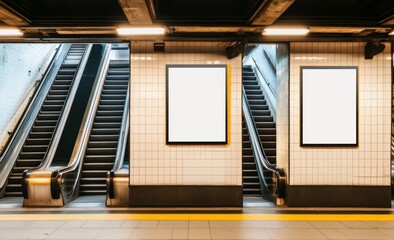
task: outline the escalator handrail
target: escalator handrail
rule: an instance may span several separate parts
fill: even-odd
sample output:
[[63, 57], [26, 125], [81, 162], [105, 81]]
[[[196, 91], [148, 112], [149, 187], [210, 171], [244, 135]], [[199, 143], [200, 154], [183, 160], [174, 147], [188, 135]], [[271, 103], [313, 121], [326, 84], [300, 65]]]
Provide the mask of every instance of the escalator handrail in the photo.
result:
[[[280, 198], [284, 198], [285, 193], [286, 181], [286, 175], [284, 169], [270, 163], [265, 153], [261, 142], [259, 137], [257, 128], [255, 123], [252, 117], [251, 110], [246, 97], [245, 89], [243, 88], [243, 94], [242, 106], [245, 119], [246, 126], [249, 133], [253, 152], [255, 157], [257, 166], [258, 166], [257, 170], [259, 171], [259, 176], [264, 176], [263, 169], [264, 168], [272, 172], [274, 176], [273, 180], [274, 186], [272, 193], [276, 195]], [[264, 177], [261, 177], [261, 181], [264, 183], [266, 188], [270, 189], [265, 181]]]
[[127, 91], [126, 98], [123, 115], [122, 114], [122, 119], [120, 133], [117, 149], [114, 165], [112, 170], [116, 171], [122, 168], [127, 144], [127, 141], [129, 129], [129, 101], [130, 103], [129, 96], [129, 88], [128, 86]]
[[0, 189], [3, 189], [5, 183], [12, 168], [27, 137], [31, 128], [50, 89], [54, 80], [55, 80], [57, 73], [61, 66], [67, 54], [71, 44], [61, 44], [57, 49], [52, 60], [44, 74], [42, 78], [40, 86], [36, 90], [21, 119], [20, 122], [15, 130], [13, 135], [9, 141], [0, 158]]
[[65, 126], [76, 94], [84, 72], [93, 44], [88, 44], [85, 49], [85, 51], [79, 64], [77, 71], [75, 75], [74, 80], [65, 100], [65, 105], [62, 110], [60, 118], [56, 125], [54, 132], [54, 135], [49, 143], [49, 148], [43, 160], [40, 165], [36, 169], [40, 170], [47, 169], [51, 164], [53, 160], [55, 154]]
[[107, 178], [107, 191], [109, 195], [110, 198], [113, 199], [115, 195], [114, 192], [114, 183], [115, 173], [119, 171], [123, 168], [123, 164], [125, 155], [125, 152], [127, 147], [127, 143], [129, 128], [129, 101], [130, 103], [129, 96], [129, 87], [128, 85], [125, 104], [122, 118], [121, 127], [119, 138], [116, 155], [114, 165], [112, 170], [108, 173]]
[[88, 103], [81, 125], [77, 139], [75, 143], [73, 151], [68, 165], [62, 168], [58, 168], [53, 171], [51, 179], [51, 194], [53, 199], [59, 199], [61, 194], [64, 187], [65, 181], [63, 181], [63, 175], [67, 173], [74, 172], [76, 173], [75, 177], [75, 181], [73, 181], [73, 190], [70, 195], [74, 194], [78, 183], [78, 179], [80, 178], [82, 164], [89, 141], [91, 131], [94, 122], [96, 111], [98, 107], [102, 91], [108, 70], [110, 60], [111, 44], [106, 44], [104, 52], [104, 57], [100, 63], [99, 70], [99, 74], [96, 75], [95, 84], [93, 87], [92, 95], [90, 97]]

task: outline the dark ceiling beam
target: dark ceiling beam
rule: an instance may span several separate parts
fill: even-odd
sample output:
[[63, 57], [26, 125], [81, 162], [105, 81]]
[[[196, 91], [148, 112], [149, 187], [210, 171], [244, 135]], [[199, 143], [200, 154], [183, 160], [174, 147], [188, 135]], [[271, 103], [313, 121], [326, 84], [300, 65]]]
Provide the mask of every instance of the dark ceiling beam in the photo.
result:
[[31, 24], [31, 20], [26, 17], [22, 14], [17, 11], [2, 1], [0, 1], [0, 20], [10, 26], [27, 26]]
[[265, 3], [263, 7], [258, 10], [251, 22], [251, 25], [270, 25], [274, 23], [294, 2], [296, 0], [272, 0]]
[[145, 0], [118, 0], [119, 3], [122, 8], [124, 13], [128, 20], [130, 24], [135, 25], [142, 25], [151, 24], [153, 23], [147, 4]]
[[382, 22], [380, 22], [384, 25], [389, 25], [394, 26], [394, 16], [390, 16], [392, 17], [386, 19]]

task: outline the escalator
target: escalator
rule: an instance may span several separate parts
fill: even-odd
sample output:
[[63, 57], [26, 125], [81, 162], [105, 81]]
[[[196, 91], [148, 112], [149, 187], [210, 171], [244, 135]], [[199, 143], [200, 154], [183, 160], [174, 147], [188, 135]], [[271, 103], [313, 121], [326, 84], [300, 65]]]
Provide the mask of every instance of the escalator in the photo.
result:
[[68, 99], [69, 92], [72, 87], [82, 59], [86, 49], [86, 45], [80, 44], [72, 44], [58, 72], [42, 105], [19, 154], [8, 178], [5, 190], [5, 196], [22, 196], [21, 182], [23, 173], [26, 170], [38, 167], [42, 162], [46, 155], [51, 144], [66, 103]]
[[[252, 113], [253, 120], [258, 132], [260, 141], [265, 154], [270, 164], [275, 165], [276, 163], [276, 126], [264, 96], [260, 85], [255, 75], [251, 66], [243, 66], [243, 86], [247, 101]], [[251, 145], [249, 135], [243, 120], [244, 131], [243, 154], [243, 172], [244, 194], [247, 195], [261, 195], [261, 190]], [[272, 175], [266, 168], [264, 171], [264, 177], [269, 189], [272, 189]]]
[[285, 193], [286, 179], [284, 170], [276, 166], [276, 130], [275, 123], [268, 106], [259, 82], [255, 75], [251, 66], [244, 66], [243, 69], [243, 192], [245, 196], [262, 196], [270, 200], [283, 199]]
[[125, 60], [111, 60], [109, 66], [107, 74], [101, 94], [101, 96], [94, 120], [93, 127], [90, 134], [88, 145], [83, 162], [79, 191], [81, 195], [106, 195], [106, 178], [107, 174], [113, 167], [115, 160], [118, 144], [128, 88], [129, 76], [129, 62]]
[[[120, 155], [123, 162], [125, 154], [124, 146], [128, 135], [124, 131], [126, 124], [125, 119], [128, 119], [128, 107], [129, 61], [124, 59], [117, 50], [112, 50], [111, 44], [103, 44], [99, 53], [93, 50], [91, 55], [97, 55], [94, 61], [90, 57], [86, 67], [90, 81], [90, 87], [76, 94], [76, 98], [80, 101], [72, 107], [71, 112], [79, 112], [80, 118], [69, 122], [75, 128], [69, 133], [75, 137], [64, 137], [64, 145], [72, 145], [68, 154], [60, 154], [59, 148], [52, 160], [46, 165], [28, 173], [23, 177], [25, 195], [24, 206], [63, 206], [82, 195], [103, 195], [107, 194], [106, 179], [108, 172], [112, 170], [115, 162], [119, 162]], [[94, 44], [92, 49], [96, 49]], [[86, 99], [81, 102], [81, 98]]]

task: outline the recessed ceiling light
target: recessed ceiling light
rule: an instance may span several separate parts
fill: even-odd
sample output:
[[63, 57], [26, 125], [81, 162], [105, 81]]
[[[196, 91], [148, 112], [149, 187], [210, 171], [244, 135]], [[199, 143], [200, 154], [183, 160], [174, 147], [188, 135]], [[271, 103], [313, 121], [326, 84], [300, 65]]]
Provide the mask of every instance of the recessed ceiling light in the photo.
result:
[[263, 34], [264, 35], [278, 35], [276, 36], [285, 35], [306, 35], [309, 31], [309, 29], [305, 28], [287, 28], [281, 27], [283, 28], [276, 27], [278, 28], [271, 27], [269, 28], [265, 28]]
[[0, 29], [0, 36], [20, 36], [24, 34], [18, 29], [4, 28], [3, 28], [4, 29]]
[[129, 28], [117, 28], [117, 31], [119, 35], [162, 35], [165, 33], [165, 29], [161, 27], [147, 27], [143, 28], [139, 27], [131, 27]]

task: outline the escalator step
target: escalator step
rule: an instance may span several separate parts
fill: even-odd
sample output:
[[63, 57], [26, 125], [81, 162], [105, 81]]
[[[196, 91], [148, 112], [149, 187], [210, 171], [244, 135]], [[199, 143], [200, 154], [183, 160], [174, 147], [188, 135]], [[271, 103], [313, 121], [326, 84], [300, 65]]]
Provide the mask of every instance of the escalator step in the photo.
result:
[[33, 153], [34, 151], [34, 153], [38, 152], [45, 153], [48, 147], [47, 145], [25, 145], [22, 147], [22, 151], [25, 152], [29, 152]]
[[120, 128], [121, 123], [119, 122], [96, 122], [95, 124], [94, 122], [93, 128]]
[[109, 99], [124, 99], [126, 98], [126, 94], [113, 95], [109, 94], [105, 95], [107, 94], [102, 94], [101, 97], [102, 100]]
[[122, 120], [122, 116], [96, 116], [94, 120], [94, 122], [114, 122], [116, 121], [121, 122]]
[[39, 119], [35, 121], [34, 125], [37, 126], [55, 126], [57, 122], [56, 120], [39, 120]]
[[36, 145], [43, 144], [48, 145], [51, 139], [52, 138], [29, 138], [27, 139], [26, 140], [26, 144], [32, 145]]
[[114, 154], [105, 155], [103, 154], [98, 155], [96, 154], [86, 154], [85, 157], [85, 162], [94, 162], [92, 161], [101, 162], [113, 162], [115, 159], [116, 155]]
[[20, 159], [16, 162], [16, 166], [19, 167], [36, 167], [43, 161], [41, 160], [34, 160]]
[[113, 162], [109, 163], [84, 163], [83, 166], [84, 170], [105, 170], [109, 171], [111, 170], [113, 166]]
[[121, 116], [123, 115], [123, 111], [121, 110], [99, 110], [96, 112], [96, 116]]
[[19, 155], [19, 159], [42, 159], [45, 155], [46, 152], [24, 152], [22, 151]]
[[265, 99], [264, 96], [260, 95], [247, 95], [247, 99], [250, 100], [264, 100]]
[[91, 133], [95, 135], [103, 135], [107, 134], [111, 135], [115, 135], [119, 134], [120, 130], [120, 128], [109, 128], [107, 129], [92, 129]]
[[51, 138], [53, 133], [51, 132], [30, 132], [29, 134], [29, 138], [35, 139], [38, 138]]
[[99, 102], [100, 105], [124, 105], [125, 103], [125, 99], [101, 99]]
[[98, 108], [98, 110], [119, 110], [123, 111], [124, 109], [124, 105], [99, 105]]
[[90, 137], [90, 141], [105, 141], [118, 140], [119, 136], [118, 134], [110, 135], [101, 135], [97, 134], [95, 135], [91, 135]]
[[106, 194], [106, 190], [80, 190], [80, 195], [104, 195]]
[[122, 72], [118, 71], [117, 74], [107, 74], [106, 79], [106, 83], [111, 82], [118, 82], [122, 84], [127, 83], [128, 85], [129, 79], [130, 77], [128, 72]]

